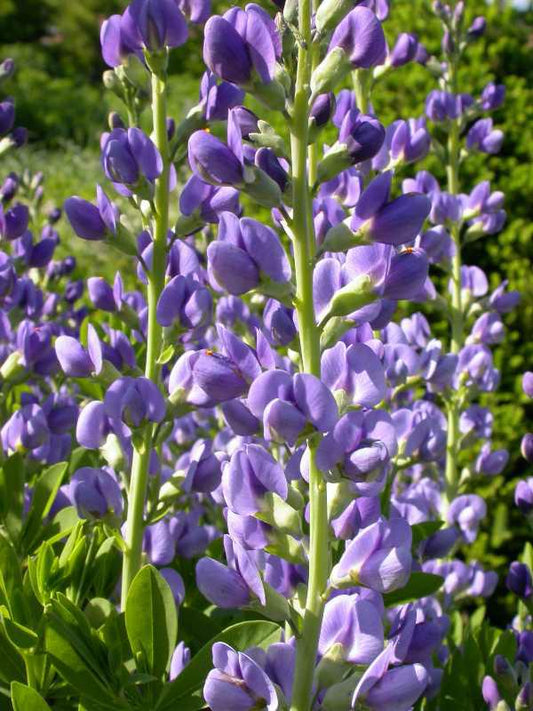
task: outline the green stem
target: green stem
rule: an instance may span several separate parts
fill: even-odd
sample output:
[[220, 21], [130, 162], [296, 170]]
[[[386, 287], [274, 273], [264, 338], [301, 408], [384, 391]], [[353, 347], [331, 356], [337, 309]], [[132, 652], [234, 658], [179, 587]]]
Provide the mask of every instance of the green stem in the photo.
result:
[[357, 69], [352, 72], [353, 82], [353, 86], [356, 97], [357, 108], [364, 114], [368, 114], [370, 101], [370, 90], [369, 83], [371, 76], [369, 70], [363, 69]]
[[[145, 368], [145, 376], [154, 381], [158, 372], [157, 361], [161, 349], [162, 339], [162, 330], [156, 319], [157, 302], [164, 285], [166, 264], [167, 238], [169, 219], [169, 173], [170, 167], [166, 123], [166, 76], [163, 69], [160, 73], [152, 73], [152, 105], [154, 141], [161, 155], [163, 162], [163, 170], [155, 185], [154, 201], [155, 211], [153, 222], [153, 257], [152, 268], [148, 276], [148, 312], [147, 345]], [[126, 531], [124, 560], [122, 582], [122, 606], [124, 609], [127, 593], [132, 581], [141, 566], [144, 525], [144, 514], [150, 456], [152, 447], [153, 427], [147, 427], [144, 433], [142, 442], [135, 448], [133, 457]]]
[[[308, 160], [309, 81], [312, 67], [311, 32], [311, 10], [309, 0], [299, 0], [299, 30], [305, 42], [299, 48], [293, 119], [291, 125], [291, 146], [293, 193], [293, 213], [294, 253], [297, 291], [296, 300], [299, 327], [300, 347], [303, 370], [320, 378], [320, 340], [314, 312], [313, 293], [313, 268], [316, 248], [311, 199], [309, 187]], [[310, 465], [309, 480], [310, 514], [309, 577], [302, 632], [297, 642], [296, 662], [291, 711], [310, 711], [314, 669], [324, 604], [323, 595], [326, 589], [329, 570], [329, 557], [326, 483], [316, 465], [316, 445], [309, 444]], [[310, 168], [312, 172], [315, 158], [311, 150]]]
[[[451, 335], [450, 344], [451, 353], [458, 353], [462, 347], [464, 338], [463, 309], [461, 289], [461, 256], [460, 227], [457, 223], [453, 223], [451, 235], [455, 248], [455, 253], [452, 258], [451, 269], [451, 282], [452, 288], [450, 308]], [[448, 503], [456, 496], [459, 474], [458, 463], [459, 441], [460, 437], [459, 424], [460, 410], [456, 397], [452, 394], [448, 403], [448, 417], [445, 480], [446, 478], [446, 498]], [[458, 194], [460, 190], [459, 181], [459, 154], [460, 150], [459, 131], [459, 119], [453, 119], [450, 125], [447, 145], [448, 159], [447, 172], [448, 192], [454, 195]], [[457, 92], [456, 57], [450, 59], [450, 68], [449, 85], [452, 92]]]

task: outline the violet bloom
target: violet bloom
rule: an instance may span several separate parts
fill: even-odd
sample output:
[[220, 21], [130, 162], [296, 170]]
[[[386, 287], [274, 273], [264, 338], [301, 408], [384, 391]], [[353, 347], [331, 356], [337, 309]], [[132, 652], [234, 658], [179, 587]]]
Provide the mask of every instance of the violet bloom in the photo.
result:
[[0, 136], [3, 136], [9, 133], [13, 127], [15, 118], [15, 110], [14, 103], [12, 99], [7, 99], [0, 103]]
[[169, 680], [172, 681], [177, 678], [190, 661], [191, 656], [190, 649], [184, 645], [183, 641], [176, 646], [171, 659], [169, 674]]
[[122, 26], [127, 34], [128, 40], [135, 48], [144, 49], [152, 53], [160, 52], [166, 47], [178, 47], [186, 41], [188, 32], [186, 22], [177, 2], [173, 0], [132, 0], [123, 15]]
[[483, 153], [494, 154], [500, 151], [503, 141], [503, 132], [497, 129], [493, 129], [493, 122], [491, 118], [480, 119], [472, 126], [468, 132], [466, 140], [466, 145], [469, 150], [476, 148]]
[[118, 517], [122, 514], [123, 506], [122, 494], [118, 483], [114, 475], [103, 469], [98, 469], [90, 467], [83, 467], [74, 473], [68, 485], [68, 495], [77, 510], [78, 514], [81, 518], [101, 518], [111, 513]]
[[483, 678], [482, 687], [482, 693], [483, 699], [488, 706], [489, 711], [496, 711], [501, 698], [496, 681], [492, 677], [487, 675]]
[[529, 599], [533, 596], [533, 583], [530, 569], [526, 564], [515, 561], [511, 563], [508, 574], [506, 578], [506, 584], [509, 590], [525, 601]]
[[426, 126], [426, 120], [423, 116], [418, 119], [400, 120], [394, 122], [387, 127], [384, 145], [372, 162], [372, 167], [377, 170], [387, 168], [390, 162], [394, 165], [401, 162], [410, 163], [423, 159], [429, 152], [431, 138]]
[[55, 342], [55, 352], [60, 365], [64, 373], [71, 377], [88, 377], [93, 373], [98, 374], [101, 372], [103, 364], [103, 356], [102, 345], [94, 327], [89, 323], [87, 337], [88, 345], [85, 349], [78, 340], [70, 336], [59, 336]]
[[486, 503], [481, 497], [475, 494], [468, 494], [459, 496], [451, 502], [447, 515], [447, 521], [451, 524], [457, 524], [465, 539], [469, 543], [473, 543], [477, 536], [480, 523], [483, 518], [485, 518], [487, 511]]
[[251, 3], [243, 9], [236, 7], [229, 10], [222, 16], [213, 16], [207, 21], [204, 32], [203, 58], [205, 63], [212, 72], [224, 80], [245, 88], [255, 81], [267, 84], [273, 81], [277, 60], [281, 55], [281, 41], [276, 26], [268, 14], [258, 5]]
[[159, 572], [169, 585], [175, 601], [178, 606], [182, 604], [185, 597], [185, 587], [184, 582], [180, 574], [172, 568], [162, 568]]
[[28, 404], [15, 411], [2, 427], [1, 432], [1, 439], [4, 452], [11, 453], [22, 450], [33, 450], [43, 445], [49, 440], [50, 434], [46, 416], [42, 408], [36, 404]]
[[525, 433], [521, 441], [521, 445], [520, 450], [523, 458], [529, 463], [533, 463], [533, 433]]
[[130, 55], [135, 54], [140, 57], [142, 56], [139, 50], [136, 33], [131, 37], [124, 15], [114, 14], [107, 18], [102, 24], [100, 31], [100, 40], [102, 56], [106, 64], [110, 67], [114, 68], [126, 63]]
[[[192, 175], [183, 188], [180, 194], [180, 212], [187, 217], [194, 217], [198, 216], [201, 221], [215, 224], [219, 222], [220, 215], [224, 212], [231, 212], [239, 215], [241, 211], [239, 203], [239, 192], [231, 186], [216, 187], [206, 182], [196, 175]], [[179, 230], [180, 224], [178, 220], [177, 229]]]
[[243, 188], [244, 182], [244, 164], [242, 138], [236, 116], [232, 109], [228, 113], [227, 138], [227, 144], [205, 130], [200, 130], [193, 133], [189, 139], [188, 146], [188, 158], [193, 173], [204, 181], [216, 186], [230, 186]]
[[415, 35], [408, 33], [401, 33], [397, 38], [393, 48], [389, 54], [388, 61], [391, 66], [396, 68], [402, 66], [415, 59], [419, 45], [417, 37]]
[[529, 479], [519, 481], [515, 489], [514, 498], [515, 504], [523, 514], [527, 515], [533, 512], [533, 477], [527, 478]]
[[422, 664], [405, 665], [388, 669], [387, 652], [387, 648], [367, 669], [357, 686], [352, 701], [352, 709], [358, 702], [362, 702], [369, 711], [409, 711], [427, 688], [429, 681], [429, 673]]
[[101, 140], [102, 154], [101, 159], [102, 165], [107, 178], [112, 181], [116, 190], [126, 197], [130, 197], [133, 192], [146, 188], [153, 189], [153, 184], [162, 172], [163, 163], [158, 150], [149, 137], [138, 128], [134, 127], [126, 130], [120, 128], [114, 129], [109, 133], [103, 133]]
[[225, 212], [220, 215], [218, 239], [210, 244], [207, 250], [208, 266], [217, 283], [233, 295], [240, 295], [258, 287], [261, 281], [265, 279], [280, 284], [286, 284], [291, 276], [291, 269], [285, 253], [277, 235], [272, 228], [250, 218], [239, 219], [234, 213]]
[[426, 100], [426, 114], [431, 121], [436, 122], [459, 118], [473, 103], [473, 98], [467, 94], [453, 94], [448, 92], [437, 90], [433, 90], [428, 96]]
[[69, 197], [64, 204], [65, 213], [75, 233], [81, 238], [92, 241], [104, 240], [108, 236], [116, 234], [117, 230], [119, 215], [117, 207], [111, 202], [101, 187], [97, 185], [96, 193], [97, 197], [96, 205], [77, 196]]
[[526, 371], [522, 377], [522, 389], [525, 395], [529, 398], [533, 398], [533, 371]]
[[260, 708], [269, 711], [276, 711], [279, 707], [278, 698], [274, 685], [264, 671], [249, 655], [233, 650], [228, 644], [218, 642], [213, 645], [212, 652], [215, 669], [210, 671], [206, 678], [203, 690], [204, 698], [212, 711], [226, 711], [231, 708], [246, 711], [252, 711]]
[[207, 288], [203, 286], [191, 276], [184, 276], [178, 275], [168, 282], [161, 293], [157, 305], [156, 314], [158, 323], [166, 328], [174, 325], [183, 330], [188, 330], [192, 329], [197, 333], [208, 326], [211, 322], [213, 305], [211, 294]]
[[274, 493], [285, 501], [288, 494], [288, 487], [285, 475], [280, 466], [268, 451], [259, 445], [249, 444], [234, 452], [229, 462], [225, 464], [222, 477], [222, 492], [226, 503], [231, 511], [237, 514], [248, 516], [258, 513], [270, 506], [265, 500], [266, 495]]
[[373, 116], [368, 116], [363, 114], [355, 108], [347, 112], [339, 129], [339, 135], [338, 142], [346, 146], [346, 148], [351, 165], [373, 158], [380, 149], [385, 139], [385, 130], [380, 122]]
[[334, 31], [330, 41], [328, 52], [330, 53], [338, 47], [344, 52], [353, 68], [370, 68], [382, 62], [386, 52], [386, 45], [383, 31], [381, 24], [372, 11], [364, 7], [356, 7], [343, 18]]
[[28, 207], [20, 203], [15, 204], [5, 212], [0, 204], [0, 237], [4, 239], [12, 241], [24, 235], [28, 227], [30, 215]]
[[488, 111], [497, 109], [504, 103], [506, 90], [505, 85], [497, 85], [493, 82], [489, 82], [484, 88], [481, 95], [481, 106], [483, 110]]
[[330, 585], [335, 588], [343, 588], [360, 585], [382, 593], [390, 592], [405, 586], [410, 576], [412, 562], [411, 549], [412, 537], [410, 525], [403, 519], [397, 518], [388, 521], [382, 517], [375, 523], [360, 531], [354, 539], [346, 545], [345, 551], [333, 569], [330, 578]]
[[509, 453], [506, 449], [495, 450], [491, 450], [491, 445], [489, 441], [483, 445], [475, 463], [475, 471], [478, 473], [490, 476], [495, 476], [501, 473], [506, 466], [509, 459]]
[[294, 322], [292, 310], [274, 299], [269, 299], [266, 304], [263, 313], [263, 323], [272, 344], [280, 346], [286, 346], [290, 344], [296, 336], [297, 332]]
[[342, 660], [354, 664], [363, 665], [371, 663], [383, 649], [384, 640], [383, 625], [380, 612], [370, 601], [363, 599], [358, 595], [348, 595], [342, 594], [331, 598], [325, 605], [318, 646], [319, 656], [329, 658], [336, 662]]
[[[217, 77], [210, 71], [208, 70], [203, 74], [200, 86], [200, 103], [206, 122], [226, 120], [229, 109], [239, 106], [243, 103], [245, 95], [243, 91], [232, 83], [225, 81], [217, 81]], [[258, 128], [256, 122], [254, 131]]]
[[346, 403], [366, 407], [374, 407], [386, 397], [386, 387], [383, 367], [378, 357], [370, 347], [362, 343], [354, 344], [347, 347], [343, 342], [339, 342], [332, 348], [323, 352], [321, 364], [321, 376], [324, 383], [336, 394], [337, 400], [340, 396]]
[[299, 373], [293, 376], [283, 370], [272, 369], [259, 375], [250, 386], [247, 403], [253, 415], [262, 419], [266, 438], [278, 441], [286, 441], [293, 446], [308, 424], [320, 432], [326, 432], [334, 427], [337, 419], [337, 406], [331, 392], [324, 383], [314, 376], [306, 373]]
[[199, 591], [211, 602], [221, 608], [237, 608], [246, 606], [254, 600], [258, 600], [263, 606], [266, 602], [265, 591], [258, 570], [251, 553], [236, 541], [225, 535], [223, 541], [228, 566], [216, 560], [206, 557], [199, 560], [196, 566], [196, 580]]
[[211, 14], [211, 0], [178, 0], [178, 5], [185, 16], [194, 24], [204, 24]]
[[106, 392], [104, 400], [105, 414], [110, 418], [121, 420], [131, 428], [137, 428], [149, 422], [156, 423], [161, 422], [165, 415], [166, 407], [164, 399], [158, 387], [150, 380], [144, 377], [135, 378], [131, 377], [121, 377], [113, 382]]
[[200, 439], [194, 443], [191, 449], [180, 457], [176, 465], [177, 469], [186, 471], [186, 475], [182, 485], [183, 492], [196, 492], [205, 493], [214, 491], [219, 485], [221, 480], [221, 463], [219, 458], [213, 452], [213, 444], [210, 440]]
[[350, 226], [353, 231], [360, 231], [367, 238], [373, 241], [396, 245], [408, 243], [415, 239], [431, 209], [431, 202], [425, 195], [414, 193], [407, 193], [389, 202], [392, 173], [388, 172], [378, 176], [370, 183], [361, 196], [357, 204]]
[[162, 566], [170, 565], [174, 559], [176, 552], [176, 542], [171, 525], [171, 521], [166, 517], [149, 526], [145, 527], [143, 535], [143, 550], [146, 554], [148, 559], [153, 565]]

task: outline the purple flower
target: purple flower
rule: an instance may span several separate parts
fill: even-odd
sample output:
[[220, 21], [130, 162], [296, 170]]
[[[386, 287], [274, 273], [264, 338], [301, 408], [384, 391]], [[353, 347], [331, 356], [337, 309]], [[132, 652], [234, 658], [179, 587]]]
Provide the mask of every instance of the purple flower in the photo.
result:
[[0, 102], [0, 136], [3, 136], [10, 132], [13, 127], [15, 118], [15, 110], [14, 103], [12, 99], [7, 99], [4, 101]]
[[278, 283], [285, 283], [290, 279], [291, 271], [286, 255], [274, 230], [251, 218], [238, 218], [233, 213], [223, 212], [220, 217], [218, 239], [210, 244], [207, 250], [209, 268], [218, 284], [234, 295], [242, 294], [257, 287], [263, 277]]
[[481, 95], [481, 106], [483, 110], [488, 111], [497, 109], [504, 103], [506, 90], [505, 85], [497, 85], [493, 82], [489, 82], [484, 88]]
[[134, 127], [126, 130], [119, 128], [114, 129], [109, 133], [103, 134], [101, 141], [102, 151], [101, 160], [104, 171], [108, 179], [112, 181], [117, 192], [127, 197], [131, 195], [132, 191], [142, 189], [143, 184], [151, 186], [161, 173], [163, 168], [162, 159], [154, 143], [138, 128]]
[[229, 509], [235, 513], [248, 516], [260, 512], [265, 506], [264, 500], [265, 494], [274, 493], [284, 500], [287, 498], [288, 492], [287, 480], [282, 469], [269, 452], [259, 445], [249, 444], [238, 450], [233, 454], [230, 460], [224, 467], [222, 478], [222, 492]]
[[348, 663], [361, 665], [371, 663], [383, 649], [384, 640], [383, 625], [380, 612], [373, 604], [357, 595], [346, 595], [342, 594], [334, 597], [327, 602], [324, 611], [318, 646], [318, 651], [322, 658], [332, 657], [336, 662], [340, 658]]
[[227, 145], [210, 133], [204, 130], [197, 131], [190, 136], [188, 144], [188, 155], [191, 168], [196, 175], [203, 180], [216, 186], [225, 186], [242, 187], [244, 183], [244, 166], [242, 148], [242, 140], [239, 127], [234, 114], [231, 110], [228, 114]]
[[368, 116], [363, 114], [355, 108], [347, 112], [339, 129], [339, 143], [345, 145], [352, 165], [373, 158], [380, 149], [385, 139], [385, 130], [380, 122], [373, 116]]
[[102, 24], [100, 31], [100, 41], [103, 58], [107, 65], [113, 68], [117, 67], [127, 62], [129, 55], [134, 54], [140, 54], [137, 44], [137, 38], [135, 34], [132, 38], [129, 32], [128, 24], [123, 15], [114, 14], [105, 20]]
[[366, 407], [373, 407], [382, 401], [386, 394], [386, 387], [383, 367], [377, 355], [365, 344], [354, 344], [347, 347], [344, 343], [340, 342], [335, 346], [325, 351], [322, 357], [321, 372], [323, 381], [334, 393], [339, 390], [346, 394], [347, 403]]
[[189, 648], [184, 645], [184, 642], [180, 642], [176, 647], [172, 656], [171, 661], [169, 675], [169, 680], [172, 681], [177, 678], [190, 661], [191, 656]]
[[369, 68], [382, 62], [385, 58], [386, 48], [385, 38], [381, 24], [372, 11], [364, 7], [356, 7], [343, 18], [334, 31], [328, 49], [329, 53], [338, 47], [346, 54], [353, 68]]
[[523, 458], [530, 463], [533, 463], [533, 433], [526, 433], [523, 437], [521, 443], [521, 453]]
[[387, 127], [385, 141], [381, 150], [373, 160], [372, 165], [374, 169], [386, 169], [392, 159], [394, 165], [401, 161], [408, 163], [423, 159], [429, 151], [431, 138], [426, 126], [426, 120], [423, 116], [418, 119], [400, 120], [394, 122]]
[[382, 593], [402, 588], [407, 582], [410, 576], [412, 563], [411, 548], [412, 537], [410, 525], [403, 519], [397, 518], [388, 521], [382, 518], [360, 531], [352, 541], [347, 544], [345, 551], [333, 569], [330, 578], [330, 584], [336, 588], [351, 587], [359, 584]]
[[80, 517], [85, 518], [101, 518], [111, 513], [119, 517], [122, 513], [123, 505], [122, 494], [118, 483], [114, 475], [105, 470], [88, 467], [84, 467], [77, 470], [72, 477], [68, 486], [68, 495], [77, 510]]
[[11, 241], [21, 237], [27, 230], [29, 222], [29, 210], [27, 206], [20, 203], [17, 203], [5, 212], [0, 204], [0, 237]]
[[50, 434], [46, 416], [42, 408], [36, 404], [28, 404], [15, 411], [2, 427], [1, 432], [1, 439], [4, 452], [10, 453], [22, 450], [33, 450], [43, 445], [48, 441]]
[[483, 446], [480, 453], [477, 458], [475, 464], [475, 468], [476, 472], [490, 476], [495, 476], [501, 473], [507, 464], [509, 457], [509, 453], [506, 449], [496, 450], [491, 450], [490, 442], [486, 442]]
[[529, 398], [533, 398], [533, 371], [526, 371], [522, 377], [522, 389], [525, 395]]
[[519, 481], [515, 489], [514, 500], [516, 505], [523, 514], [527, 515], [533, 511], [533, 477], [527, 478], [529, 479]]
[[71, 377], [89, 377], [92, 373], [100, 374], [103, 362], [103, 356], [102, 345], [94, 327], [89, 323], [87, 336], [88, 346], [86, 350], [78, 340], [70, 336], [59, 336], [55, 342], [55, 352], [60, 365], [64, 373]]
[[254, 599], [258, 599], [260, 603], [264, 605], [266, 601], [264, 587], [252, 555], [239, 543], [226, 535], [224, 539], [224, 548], [228, 565], [207, 557], [199, 560], [196, 566], [196, 580], [199, 591], [211, 602], [221, 608], [237, 608], [246, 606]]
[[490, 711], [495, 711], [501, 699], [496, 682], [491, 676], [485, 676], [482, 683], [482, 695], [484, 700], [488, 705]]
[[136, 428], [148, 422], [161, 422], [165, 415], [166, 407], [164, 399], [158, 387], [150, 380], [144, 377], [135, 378], [129, 377], [121, 377], [113, 382], [106, 392], [104, 400], [105, 413], [107, 417], [124, 421], [129, 427]]
[[275, 368], [263, 373], [256, 378], [250, 387], [247, 402], [252, 414], [262, 419], [267, 439], [286, 441], [293, 445], [308, 423], [318, 431], [325, 432], [333, 428], [337, 419], [337, 406], [331, 392], [326, 385], [313, 375], [301, 373], [292, 376], [286, 372]]
[[170, 327], [175, 324], [182, 329], [191, 329], [198, 330], [206, 327], [211, 323], [213, 305], [212, 297], [208, 289], [202, 285], [192, 277], [178, 275], [169, 281], [165, 286], [158, 300], [156, 312], [158, 323], [165, 327]]
[[123, 15], [122, 24], [133, 47], [140, 49], [144, 48], [149, 52], [158, 52], [167, 47], [178, 47], [186, 41], [188, 32], [186, 23], [178, 4], [175, 0], [132, 0]]
[[526, 564], [515, 561], [511, 563], [508, 574], [506, 578], [506, 584], [509, 590], [522, 599], [527, 600], [533, 596], [533, 583], [530, 569]]
[[181, 605], [185, 597], [185, 588], [183, 580], [180, 574], [172, 568], [163, 568], [159, 571], [171, 589], [176, 605]]
[[97, 185], [97, 204], [95, 205], [77, 196], [69, 197], [64, 204], [65, 213], [75, 233], [81, 238], [92, 241], [105, 239], [107, 235], [116, 234], [119, 215], [116, 207], [109, 199], [101, 187]]
[[457, 524], [461, 531], [465, 539], [469, 543], [474, 542], [477, 536], [479, 525], [482, 519], [486, 516], [487, 508], [484, 500], [476, 494], [460, 495], [451, 502], [447, 515], [447, 521], [451, 524]]
[[417, 37], [415, 35], [407, 33], [401, 33], [397, 38], [394, 46], [390, 53], [388, 60], [391, 66], [396, 67], [402, 66], [415, 59], [419, 45]]
[[454, 94], [438, 90], [433, 90], [428, 96], [426, 100], [426, 114], [431, 121], [438, 122], [459, 118], [465, 111], [469, 107], [473, 104], [473, 98], [467, 94]]
[[222, 16], [213, 16], [205, 23], [203, 55], [206, 64], [213, 73], [226, 81], [245, 87], [256, 78], [261, 82], [267, 84], [273, 81], [277, 58], [281, 56], [281, 42], [275, 25], [267, 13], [257, 4], [248, 4], [244, 10], [237, 7], [231, 9]]
[[245, 711], [252, 711], [257, 708], [263, 708], [269, 711], [275, 711], [279, 707], [277, 694], [273, 685], [268, 676], [251, 657], [243, 653], [234, 651], [228, 644], [218, 642], [213, 645], [212, 652], [215, 669], [208, 673], [203, 690], [204, 698], [212, 711], [226, 711], [230, 708]]
[[[226, 120], [229, 109], [242, 105], [245, 95], [243, 91], [233, 84], [226, 81], [217, 82], [217, 77], [209, 70], [203, 74], [200, 89], [200, 104], [202, 107], [205, 118], [208, 122], [217, 120], [221, 121]], [[254, 116], [252, 112], [241, 106], [238, 116], [243, 113]], [[254, 131], [257, 130], [257, 119], [256, 117]], [[247, 136], [243, 134], [243, 138], [247, 138]]]
[[490, 154], [494, 154], [499, 152], [503, 142], [503, 133], [501, 130], [493, 129], [493, 122], [491, 118], [480, 119], [472, 126], [468, 132], [466, 140], [467, 148], [471, 150], [475, 148], [482, 152]]
[[193, 24], [204, 24], [211, 14], [211, 0], [178, 0], [178, 4], [182, 12]]

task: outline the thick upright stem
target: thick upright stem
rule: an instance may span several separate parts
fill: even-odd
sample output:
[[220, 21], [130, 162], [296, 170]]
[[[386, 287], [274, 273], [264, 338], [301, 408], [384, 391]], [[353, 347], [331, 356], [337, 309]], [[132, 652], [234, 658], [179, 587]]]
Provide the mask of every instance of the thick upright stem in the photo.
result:
[[369, 70], [363, 69], [355, 69], [352, 75], [354, 91], [356, 96], [356, 100], [357, 108], [364, 114], [368, 114], [370, 103], [370, 89], [369, 85], [370, 75]]
[[[463, 311], [461, 288], [461, 257], [460, 228], [458, 224], [454, 222], [451, 232], [455, 250], [451, 265], [451, 287], [450, 320], [451, 330], [450, 349], [452, 353], [458, 353], [462, 347], [464, 338]], [[458, 455], [460, 434], [459, 429], [459, 418], [460, 414], [457, 399], [452, 395], [448, 404], [448, 416], [446, 462], [446, 498], [448, 503], [456, 496], [458, 481]], [[459, 194], [459, 119], [453, 119], [451, 123], [447, 142], [448, 159], [447, 172], [448, 192], [454, 195]], [[456, 92], [456, 73], [455, 58], [451, 58], [450, 63], [450, 72], [449, 83], [451, 91]]]
[[[156, 319], [157, 302], [164, 285], [165, 277], [169, 203], [169, 171], [170, 167], [166, 123], [166, 84], [164, 72], [152, 74], [152, 105], [154, 141], [161, 155], [163, 162], [163, 170], [155, 185], [154, 201], [155, 213], [153, 219], [153, 252], [152, 267], [148, 277], [148, 286], [147, 290], [148, 308], [147, 346], [145, 368], [145, 377], [154, 380], [157, 374], [157, 359], [161, 350], [162, 330]], [[133, 579], [141, 566], [144, 525], [144, 514], [153, 429], [147, 426], [142, 442], [134, 448], [129, 495], [122, 583], [122, 607], [124, 607], [128, 590]]]
[[[314, 312], [313, 293], [313, 264], [316, 249], [311, 199], [309, 187], [308, 158], [309, 82], [312, 65], [311, 47], [311, 10], [309, 0], [299, 0], [299, 28], [305, 44], [299, 47], [298, 66], [293, 117], [291, 128], [291, 147], [293, 190], [293, 217], [294, 251], [297, 291], [296, 306], [298, 317], [301, 356], [304, 371], [320, 377], [320, 340]], [[329, 557], [326, 483], [316, 465], [316, 447], [309, 444], [310, 464], [309, 482], [310, 516], [309, 578], [302, 633], [297, 642], [296, 664], [291, 711], [310, 711], [315, 662], [324, 604], [323, 595], [326, 588], [329, 569]], [[311, 152], [311, 169], [315, 161]]]

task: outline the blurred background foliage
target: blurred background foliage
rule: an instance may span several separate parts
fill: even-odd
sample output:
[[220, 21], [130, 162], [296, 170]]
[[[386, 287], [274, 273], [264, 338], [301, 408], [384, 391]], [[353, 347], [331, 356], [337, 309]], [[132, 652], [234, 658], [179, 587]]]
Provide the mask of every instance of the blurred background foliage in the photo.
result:
[[[469, 49], [468, 62], [460, 73], [461, 90], [478, 94], [489, 80], [507, 85], [506, 104], [494, 114], [495, 123], [505, 131], [505, 141], [501, 155], [469, 158], [462, 171], [462, 188], [468, 192], [479, 180], [490, 179], [493, 189], [505, 191], [508, 220], [503, 232], [468, 245], [464, 252], [464, 262], [481, 266], [489, 275], [492, 288], [504, 277], [523, 294], [519, 309], [504, 318], [508, 328], [506, 341], [496, 351], [496, 361], [502, 372], [502, 385], [498, 393], [488, 398], [495, 409], [494, 447], [507, 446], [512, 457], [504, 475], [479, 485], [479, 491], [491, 498], [491, 515], [471, 555], [501, 573], [498, 594], [489, 601], [489, 614], [493, 620], [505, 625], [510, 608], [503, 583], [507, 562], [517, 558], [528, 533], [524, 521], [511, 502], [516, 479], [529, 473], [519, 453], [520, 438], [526, 429], [533, 430], [533, 414], [521, 392], [520, 377], [525, 368], [533, 369], [533, 295], [531, 207], [533, 203], [533, 10], [517, 10], [503, 3], [487, 5], [484, 0], [467, 0], [467, 15], [486, 14], [488, 22], [487, 34]], [[47, 199], [58, 206], [72, 193], [93, 199], [95, 183], [102, 180], [98, 154], [98, 139], [110, 110], [118, 108], [116, 100], [100, 83], [104, 65], [100, 56], [98, 36], [101, 21], [114, 12], [120, 12], [126, 3], [120, 0], [0, 0], [0, 57], [13, 56], [18, 69], [6, 88], [16, 99], [17, 123], [29, 129], [30, 145], [2, 162], [2, 171], [45, 170]], [[373, 97], [376, 115], [384, 122], [423, 114], [425, 97], [435, 82], [424, 68], [413, 64], [387, 75], [377, 87]], [[201, 51], [202, 29], [195, 27], [189, 42], [173, 54], [170, 114], [178, 120], [196, 102], [202, 69]], [[390, 44], [400, 31], [416, 32], [432, 54], [439, 51], [440, 29], [430, 9], [430, 0], [392, 0], [392, 12], [384, 27]], [[121, 261], [74, 238], [67, 225], [62, 225], [63, 252], [77, 255], [80, 270], [111, 277]], [[443, 179], [443, 168], [434, 158], [416, 166], [427, 168]], [[215, 10], [223, 10], [231, 3], [215, 0]], [[437, 324], [435, 332], [444, 332], [444, 324]]]

